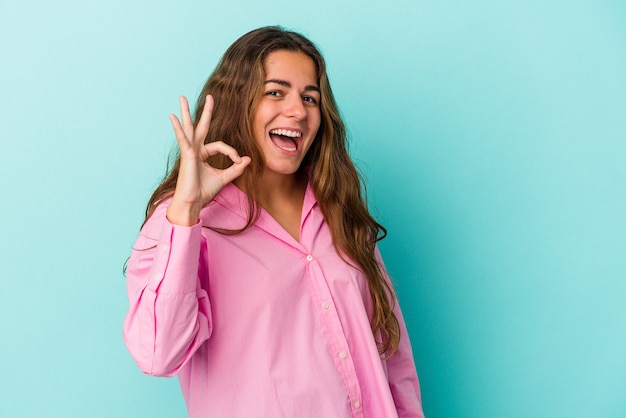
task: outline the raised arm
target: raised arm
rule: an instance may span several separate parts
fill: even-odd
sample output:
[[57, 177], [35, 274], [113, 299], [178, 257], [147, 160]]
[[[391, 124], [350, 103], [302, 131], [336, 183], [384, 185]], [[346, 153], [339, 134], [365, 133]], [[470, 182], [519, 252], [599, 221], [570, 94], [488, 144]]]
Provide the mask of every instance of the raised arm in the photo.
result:
[[136, 242], [127, 266], [127, 285], [130, 308], [125, 318], [123, 336], [128, 349], [142, 371], [149, 375], [171, 376], [177, 373], [191, 357], [204, 341], [210, 337], [212, 326], [210, 305], [207, 293], [200, 285], [199, 265], [206, 260], [201, 251], [202, 244], [201, 225], [189, 227], [173, 225], [165, 217], [167, 201], [158, 207], [143, 228]]
[[[144, 225], [131, 254], [127, 268], [127, 284], [130, 307], [124, 322], [124, 341], [140, 368], [147, 374], [169, 376], [176, 374], [210, 336], [212, 328], [210, 304], [206, 290], [200, 285], [206, 278], [201, 277], [202, 264], [207, 262], [206, 254], [202, 253], [202, 226], [199, 221], [200, 210], [213, 199], [222, 188], [241, 174], [250, 162], [250, 157], [240, 157], [236, 150], [222, 142], [203, 143], [209, 130], [213, 105], [213, 97], [207, 96], [204, 108], [196, 127], [194, 127], [186, 98], [180, 98], [182, 124], [176, 116], [169, 115], [180, 149], [180, 166], [175, 190], [171, 199], [161, 202]], [[233, 162], [232, 166], [223, 170], [215, 169], [206, 162], [208, 157], [218, 153], [226, 154]]]

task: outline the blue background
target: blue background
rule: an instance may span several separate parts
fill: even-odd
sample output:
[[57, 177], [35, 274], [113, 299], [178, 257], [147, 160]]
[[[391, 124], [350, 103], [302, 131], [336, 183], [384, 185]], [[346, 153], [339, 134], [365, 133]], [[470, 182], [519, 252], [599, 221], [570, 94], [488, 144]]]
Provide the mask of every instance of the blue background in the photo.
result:
[[127, 304], [122, 267], [140, 226], [147, 199], [163, 173], [167, 154], [175, 143], [167, 115], [177, 111], [178, 94], [194, 99], [226, 47], [249, 29], [277, 23], [310, 36], [326, 54], [332, 84], [350, 132], [352, 153], [368, 180], [371, 209], [390, 232], [381, 249], [398, 289], [414, 347], [426, 414], [429, 418], [626, 417], [626, 3], [617, 0], [525, 1], [404, 1], [398, 2], [188, 1], [1, 1], [0, 6], [0, 177], [2, 184], [0, 236], [0, 339], [0, 417], [182, 417], [186, 413], [176, 380], [146, 377], [136, 368], [121, 340], [121, 327]]

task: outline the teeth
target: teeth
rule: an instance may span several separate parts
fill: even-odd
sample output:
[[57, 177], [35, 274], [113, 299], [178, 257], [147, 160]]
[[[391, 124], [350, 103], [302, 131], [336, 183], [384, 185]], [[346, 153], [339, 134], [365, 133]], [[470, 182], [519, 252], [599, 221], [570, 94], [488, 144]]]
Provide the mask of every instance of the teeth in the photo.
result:
[[297, 131], [293, 131], [284, 129], [274, 129], [270, 131], [270, 134], [285, 136], [293, 138], [301, 137], [302, 133]]

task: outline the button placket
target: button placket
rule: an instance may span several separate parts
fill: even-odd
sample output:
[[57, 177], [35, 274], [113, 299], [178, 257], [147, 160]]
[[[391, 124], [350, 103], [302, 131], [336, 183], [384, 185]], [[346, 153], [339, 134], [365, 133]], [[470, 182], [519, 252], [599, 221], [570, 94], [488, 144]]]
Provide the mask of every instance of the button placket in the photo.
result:
[[[342, 327], [338, 312], [334, 307], [332, 294], [323, 272], [316, 263], [311, 263], [310, 268], [312, 289], [316, 297], [316, 303], [322, 324], [326, 331], [328, 348], [332, 350], [329, 354], [333, 355], [336, 368], [342, 379], [349, 399], [349, 405], [352, 410], [355, 417], [363, 417], [363, 409], [360, 402], [361, 392], [357, 377], [356, 370], [349, 352], [347, 339], [342, 331]], [[305, 258], [310, 262], [313, 260], [313, 256], [309, 253]], [[357, 401], [359, 406], [354, 406]]]

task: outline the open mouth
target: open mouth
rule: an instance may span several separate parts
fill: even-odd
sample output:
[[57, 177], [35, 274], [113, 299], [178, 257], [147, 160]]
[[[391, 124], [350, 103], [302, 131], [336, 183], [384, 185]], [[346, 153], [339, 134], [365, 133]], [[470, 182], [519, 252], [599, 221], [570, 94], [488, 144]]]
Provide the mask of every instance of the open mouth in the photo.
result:
[[289, 152], [295, 152], [298, 148], [301, 141], [302, 132], [293, 130], [285, 129], [272, 129], [269, 133], [270, 138], [275, 145], [282, 150]]

